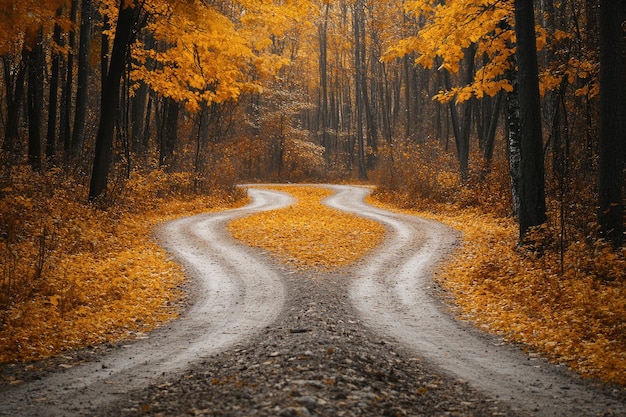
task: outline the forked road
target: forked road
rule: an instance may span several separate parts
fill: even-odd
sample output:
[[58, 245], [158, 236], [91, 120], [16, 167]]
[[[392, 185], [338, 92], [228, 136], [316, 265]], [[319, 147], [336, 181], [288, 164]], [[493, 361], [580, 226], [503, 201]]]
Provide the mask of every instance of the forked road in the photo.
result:
[[[221, 351], [225, 351], [269, 326], [283, 312], [287, 294], [283, 272], [277, 269], [260, 254], [237, 243], [225, 231], [226, 224], [234, 218], [287, 205], [293, 201], [287, 196], [273, 190], [249, 189], [253, 202], [247, 207], [220, 213], [200, 215], [167, 223], [159, 232], [165, 247], [180, 260], [197, 282], [195, 303], [182, 318], [155, 332], [148, 338], [131, 344], [98, 361], [78, 366], [20, 386], [0, 388], [0, 415], [81, 415], [115, 401], [122, 392], [142, 388], [181, 373], [201, 360]], [[585, 416], [602, 415], [610, 409], [614, 415], [626, 415], [626, 404], [608, 393], [560, 368], [527, 357], [516, 348], [501, 345], [494, 339], [455, 321], [431, 293], [431, 270], [456, 244], [458, 238], [453, 231], [438, 223], [374, 208], [364, 202], [368, 189], [348, 186], [330, 186], [336, 193], [324, 201], [330, 206], [379, 221], [389, 229], [385, 242], [353, 270], [349, 298], [368, 328], [397, 342], [457, 378], [465, 380], [488, 396], [497, 398], [514, 408], [538, 416]]]

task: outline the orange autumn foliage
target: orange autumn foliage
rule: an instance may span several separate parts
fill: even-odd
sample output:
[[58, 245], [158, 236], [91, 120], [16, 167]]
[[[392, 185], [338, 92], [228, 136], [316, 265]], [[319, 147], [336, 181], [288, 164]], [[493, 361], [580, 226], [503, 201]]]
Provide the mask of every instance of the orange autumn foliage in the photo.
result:
[[385, 229], [381, 224], [364, 218], [341, 212], [321, 204], [321, 200], [331, 195], [333, 190], [318, 187], [302, 186], [275, 186], [270, 188], [289, 193], [297, 199], [297, 203], [282, 209], [264, 212], [236, 220], [229, 224], [228, 229], [233, 236], [249, 245], [261, 248], [268, 251], [282, 262], [301, 268], [310, 268], [324, 270], [334, 270], [350, 264], [359, 259], [383, 240]]
[[187, 198], [183, 195], [173, 196], [183, 184], [194, 182], [190, 175], [182, 174], [168, 175], [159, 170], [147, 175], [134, 174], [123, 190], [117, 194], [115, 204], [105, 209], [85, 205], [87, 189], [56, 169], [46, 173], [33, 173], [28, 167], [19, 166], [11, 173], [10, 180], [3, 183], [0, 201], [0, 272], [0, 362], [28, 361], [45, 358], [68, 350], [138, 336], [177, 316], [182, 293], [180, 286], [185, 278], [180, 266], [172, 261], [151, 235], [154, 226], [166, 219], [231, 207], [239, 203], [225, 193]]

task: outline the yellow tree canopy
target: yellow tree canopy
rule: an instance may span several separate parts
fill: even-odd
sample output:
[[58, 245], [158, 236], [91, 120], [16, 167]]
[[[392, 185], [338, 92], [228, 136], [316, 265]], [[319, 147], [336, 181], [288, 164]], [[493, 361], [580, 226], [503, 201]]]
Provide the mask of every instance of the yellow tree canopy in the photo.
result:
[[0, 0], [0, 38], [0, 54], [13, 53], [19, 52], [24, 42], [28, 46], [32, 46], [36, 41], [39, 30], [49, 32], [56, 19], [56, 10], [64, 4], [66, 0]]
[[[162, 3], [154, 1], [144, 6], [151, 17], [147, 27], [155, 41], [155, 48], [145, 50], [142, 44], [136, 44], [133, 50], [135, 61], [132, 77], [143, 81], [160, 94], [185, 104], [190, 111], [196, 111], [204, 100], [207, 103], [220, 102], [236, 97], [248, 86], [245, 80], [244, 69], [254, 58], [246, 40], [238, 33], [232, 21], [215, 9], [197, 0], [192, 2], [178, 3]], [[150, 59], [155, 67], [151, 69], [145, 65]]]
[[[259, 78], [272, 74], [289, 61], [280, 56], [280, 52], [272, 50], [278, 39], [282, 39], [298, 25], [304, 22], [309, 9], [309, 0], [299, 0], [278, 2], [262, 0], [242, 0], [231, 4], [229, 17], [221, 12], [219, 3], [212, 6], [199, 0], [181, 2], [173, 1], [152, 0], [143, 5], [150, 17], [147, 28], [157, 42], [155, 48], [145, 49], [141, 43], [132, 48], [135, 61], [132, 76], [134, 80], [143, 80], [153, 89], [163, 95], [185, 104], [188, 110], [197, 112], [202, 102], [217, 103], [236, 98], [244, 91], [260, 90]], [[145, 65], [150, 61], [154, 63], [154, 68]]]
[[[419, 23], [417, 30], [412, 34], [401, 38], [388, 48], [383, 59], [388, 60], [415, 53], [415, 64], [430, 68], [435, 65], [452, 73], [458, 72], [465, 53], [465, 49], [472, 45], [476, 45], [476, 54], [478, 66], [473, 81], [466, 85], [452, 87], [449, 91], [443, 90], [434, 98], [443, 102], [454, 100], [461, 102], [473, 97], [481, 98], [485, 95], [492, 96], [502, 90], [511, 91], [512, 87], [504, 75], [511, 65], [510, 57], [515, 53], [514, 13], [512, 0], [449, 0], [442, 2], [435, 0], [410, 0], [405, 3], [405, 11]], [[545, 91], [555, 89], [565, 77], [571, 85], [575, 79], [593, 79], [577, 91], [578, 94], [596, 94], [597, 63], [592, 57], [582, 59], [558, 56], [564, 42], [572, 41], [572, 36], [560, 30], [551, 31], [537, 24], [537, 49], [553, 57], [544, 67], [540, 78], [542, 95]]]

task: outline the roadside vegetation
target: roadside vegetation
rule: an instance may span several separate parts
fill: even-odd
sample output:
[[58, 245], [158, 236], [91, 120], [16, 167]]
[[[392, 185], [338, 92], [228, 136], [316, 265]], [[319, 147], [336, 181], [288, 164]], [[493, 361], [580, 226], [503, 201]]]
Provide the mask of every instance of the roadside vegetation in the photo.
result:
[[196, 213], [220, 210], [236, 206], [246, 201], [242, 192], [217, 188], [209, 195], [193, 194], [193, 178], [182, 174], [167, 174], [159, 169], [147, 175], [134, 173], [129, 181], [110, 194], [111, 202], [98, 206], [85, 204], [88, 190], [77, 181], [58, 170], [35, 174], [27, 167], [15, 167], [9, 181], [3, 184], [0, 208], [3, 234], [0, 238], [1, 273], [0, 288], [0, 363], [41, 359], [73, 349], [136, 337], [177, 316], [183, 295], [182, 286], [185, 276], [180, 266], [169, 257], [152, 236], [154, 227], [165, 220]]
[[[507, 341], [521, 344], [527, 350], [546, 357], [557, 363], [564, 363], [583, 375], [626, 385], [626, 248], [615, 252], [610, 244], [596, 237], [592, 207], [593, 193], [586, 189], [576, 189], [576, 199], [569, 197], [564, 201], [548, 199], [548, 223], [530, 233], [532, 244], [519, 245], [516, 218], [511, 215], [510, 192], [505, 162], [496, 163], [489, 171], [476, 170], [468, 182], [461, 183], [454, 169], [454, 159], [441, 148], [412, 145], [396, 152], [393, 167], [389, 164], [379, 172], [380, 186], [370, 199], [371, 203], [440, 221], [462, 232], [463, 243], [450, 262], [437, 272], [436, 279], [453, 297], [460, 318], [473, 322], [477, 327], [501, 336]], [[554, 177], [547, 185], [552, 188], [560, 186]], [[578, 185], [572, 180], [566, 187], [571, 190]], [[481, 166], [478, 157], [474, 166]]]

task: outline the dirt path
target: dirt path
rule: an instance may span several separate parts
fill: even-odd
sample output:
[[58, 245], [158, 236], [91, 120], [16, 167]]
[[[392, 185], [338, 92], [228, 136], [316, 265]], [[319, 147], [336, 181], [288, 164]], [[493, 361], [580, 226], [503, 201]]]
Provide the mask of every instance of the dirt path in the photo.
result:
[[512, 415], [555, 416], [626, 415], [624, 390], [611, 390], [582, 381], [564, 370], [523, 354], [452, 319], [435, 296], [428, 272], [456, 243], [457, 235], [440, 224], [373, 208], [362, 202], [368, 191], [358, 187], [332, 186], [337, 193], [327, 200], [328, 205], [375, 219], [389, 227], [389, 235], [384, 244], [358, 266], [331, 274], [297, 272], [272, 262], [265, 254], [232, 241], [224, 227], [232, 218], [289, 204], [291, 198], [275, 191], [251, 189], [252, 205], [241, 209], [181, 219], [167, 224], [158, 232], [167, 249], [181, 261], [194, 279], [194, 303], [181, 319], [139, 341], [118, 348], [95, 361], [50, 374], [41, 379], [13, 387], [0, 387], [0, 415], [98, 415], [103, 416], [144, 415], [277, 416], [318, 415], [322, 416], [439, 415], [477, 416]]
[[392, 213], [372, 207], [363, 201], [369, 190], [348, 187], [334, 187], [337, 193], [326, 200], [327, 204], [335, 208], [365, 216], [385, 224], [390, 230], [386, 243], [356, 271], [356, 279], [350, 293], [352, 300], [368, 326], [401, 342], [451, 374], [463, 379], [479, 390], [501, 399], [517, 408], [531, 411], [538, 416], [554, 416], [558, 415], [579, 416], [602, 415], [609, 409], [626, 416], [626, 404], [603, 390], [597, 391], [591, 383], [562, 368], [528, 356], [517, 348], [500, 343], [497, 339], [482, 334], [455, 320], [432, 295], [432, 266], [450, 252], [457, 239], [455, 232], [438, 223], [415, 217]]
[[157, 232], [164, 246], [184, 265], [187, 272], [196, 278], [193, 290], [194, 304], [184, 316], [167, 327], [153, 332], [146, 339], [128, 344], [97, 361], [87, 363], [52, 374], [38, 381], [0, 391], [0, 415], [48, 415], [52, 416], [89, 414], [89, 410], [106, 405], [128, 391], [142, 388], [183, 372], [193, 363], [204, 357], [226, 349], [273, 322], [284, 307], [285, 291], [280, 275], [261, 258], [254, 256], [222, 231], [231, 219], [261, 211], [279, 208], [289, 204], [294, 200], [285, 194], [260, 190], [251, 190], [252, 203], [244, 208], [213, 214], [208, 214], [179, 219], [166, 224]]

